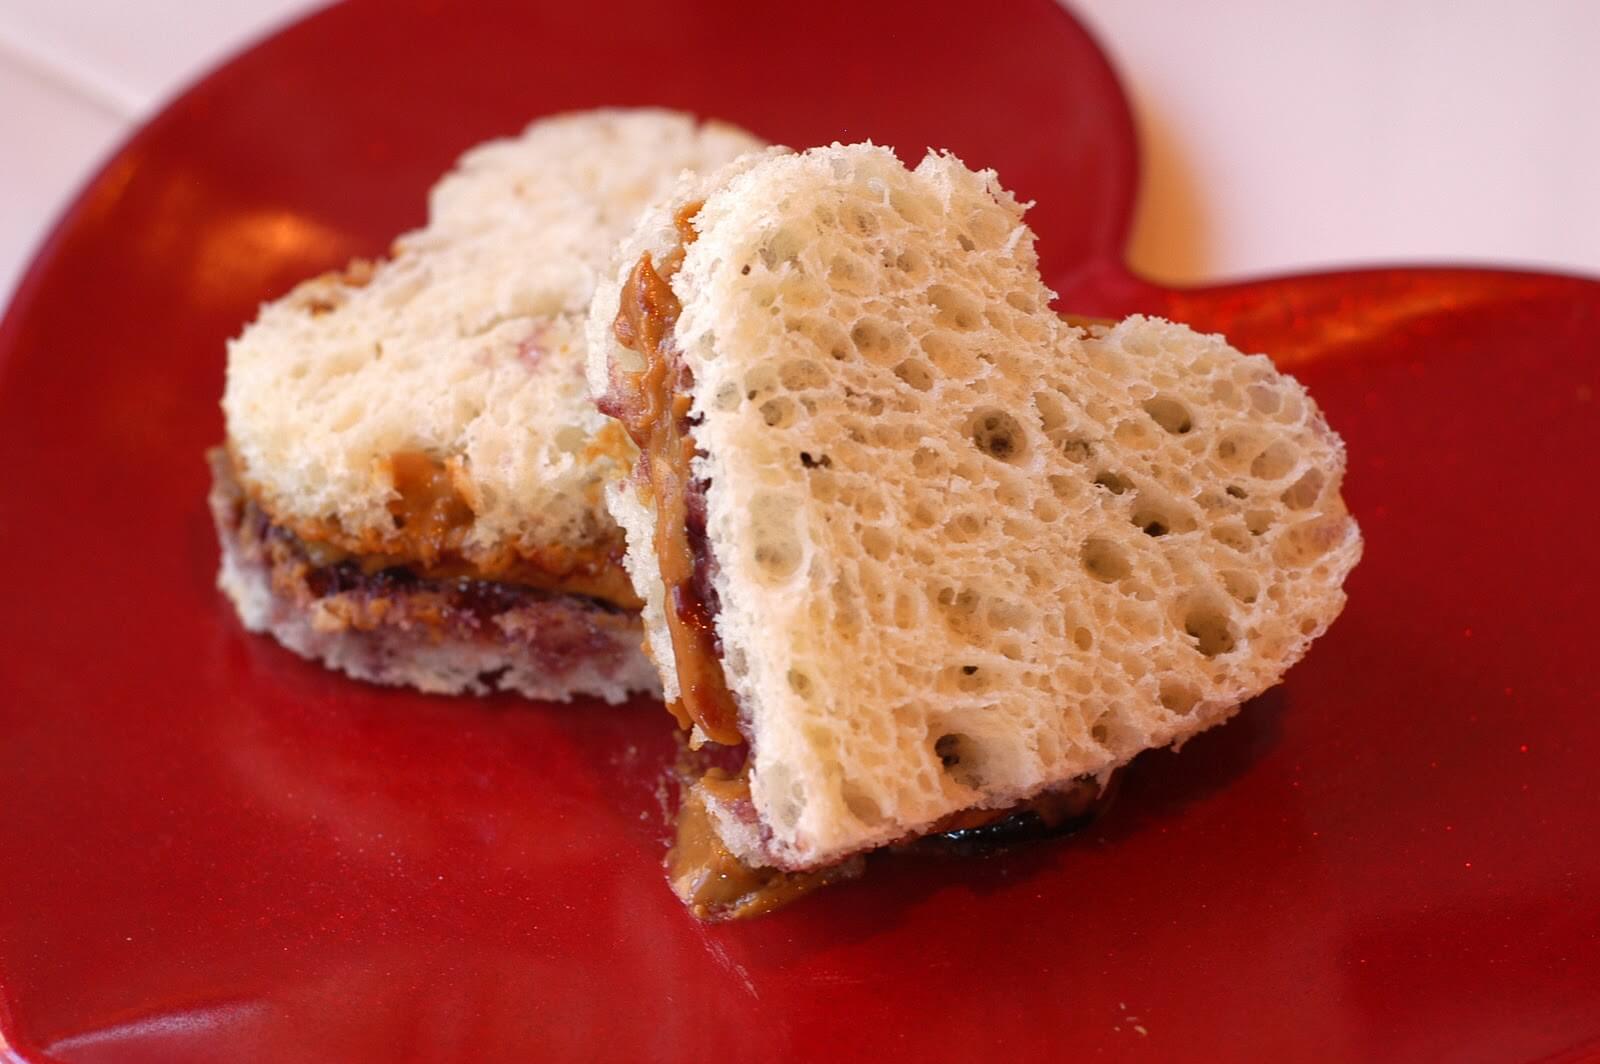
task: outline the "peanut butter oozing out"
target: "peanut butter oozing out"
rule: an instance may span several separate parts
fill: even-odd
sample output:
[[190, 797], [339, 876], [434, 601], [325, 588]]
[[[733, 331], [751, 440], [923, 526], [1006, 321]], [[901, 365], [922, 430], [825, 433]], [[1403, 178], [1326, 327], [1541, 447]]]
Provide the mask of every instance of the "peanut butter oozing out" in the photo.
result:
[[724, 801], [749, 800], [748, 782], [743, 771], [735, 776], [712, 768], [684, 792], [676, 820], [674, 844], [667, 857], [668, 876], [675, 893], [700, 920], [744, 919], [777, 910], [819, 887], [860, 873], [859, 860], [809, 872], [787, 872], [773, 868], [748, 866], [727, 848], [716, 829], [706, 804], [707, 798]]

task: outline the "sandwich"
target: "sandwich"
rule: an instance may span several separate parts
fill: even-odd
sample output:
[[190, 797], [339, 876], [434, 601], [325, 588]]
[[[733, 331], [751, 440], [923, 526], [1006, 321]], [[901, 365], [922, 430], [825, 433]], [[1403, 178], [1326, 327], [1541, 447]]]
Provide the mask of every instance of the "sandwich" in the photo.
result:
[[1081, 816], [1117, 769], [1145, 750], [1182, 743], [1276, 683], [1338, 615], [1362, 539], [1340, 496], [1344, 448], [1304, 388], [1264, 358], [1157, 317], [1077, 324], [1053, 313], [1021, 206], [990, 171], [971, 171], [952, 155], [931, 153], [911, 170], [882, 146], [837, 144], [796, 154], [772, 149], [680, 186], [643, 216], [595, 297], [589, 321], [589, 388], [629, 438], [605, 498], [627, 537], [626, 560], [666, 700], [710, 766], [684, 792], [669, 873], [675, 889], [702, 918], [763, 912], [841, 873], [877, 848], [1028, 819], [1045, 826]]
[[292, 651], [364, 680], [444, 693], [510, 690], [539, 700], [591, 695], [613, 701], [657, 687], [656, 674], [639, 652], [638, 601], [619, 562], [624, 543], [600, 496], [613, 451], [597, 438], [611, 431], [586, 397], [584, 321], [599, 270], [647, 203], [668, 193], [683, 170], [712, 170], [761, 144], [742, 130], [669, 111], [582, 112], [536, 122], [520, 136], [475, 147], [431, 190], [427, 225], [396, 240], [389, 258], [307, 281], [263, 310], [228, 348], [224, 445], [213, 451], [211, 505], [222, 550], [218, 582], [249, 630], [268, 632]]

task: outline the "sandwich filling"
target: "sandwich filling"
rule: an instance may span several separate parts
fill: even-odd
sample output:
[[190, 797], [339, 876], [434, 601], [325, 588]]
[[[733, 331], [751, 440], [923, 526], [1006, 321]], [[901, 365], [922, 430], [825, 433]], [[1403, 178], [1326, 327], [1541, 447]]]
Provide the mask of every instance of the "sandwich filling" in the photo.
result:
[[641, 453], [634, 473], [640, 492], [654, 503], [657, 561], [667, 600], [666, 616], [679, 682], [680, 697], [668, 706], [682, 727], [697, 727], [709, 740], [726, 745], [741, 745], [737, 707], [724, 675], [714, 623], [718, 605], [711, 579], [715, 564], [705, 532], [705, 482], [694, 477], [691, 466], [697, 451], [693, 435], [690, 369], [679, 360], [672, 332], [682, 308], [669, 285], [696, 233], [692, 221], [700, 206], [697, 202], [680, 209], [674, 220], [679, 238], [677, 246], [657, 265], [647, 251], [629, 274], [613, 329], [619, 344], [643, 357], [643, 369], [631, 372], [612, 365], [609, 392], [599, 400], [599, 409], [620, 422]]
[[556, 545], [471, 550], [466, 542], [475, 520], [474, 511], [458, 485], [453, 461], [442, 461], [422, 451], [398, 451], [388, 456], [389, 478], [396, 496], [387, 505], [394, 524], [389, 534], [353, 536], [336, 521], [282, 521], [272, 514], [270, 505], [249, 489], [249, 480], [227, 447], [220, 460], [228, 465], [227, 475], [276, 528], [293, 537], [309, 557], [324, 565], [351, 563], [367, 574], [402, 568], [419, 580], [446, 581], [465, 579], [590, 597], [631, 611], [640, 607], [620, 560], [626, 547], [617, 533], [592, 547]]
[[[639, 636], [635, 612], [609, 598], [548, 586], [552, 575], [532, 566], [505, 569], [497, 580], [480, 578], [470, 564], [438, 548], [456, 504], [440, 494], [436, 478], [427, 477], [421, 489], [409, 484], [400, 504], [412, 508], [408, 526], [416, 536], [433, 538], [433, 564], [406, 564], [401, 555], [381, 553], [359, 555], [327, 542], [304, 539], [274, 519], [240, 484], [225, 447], [208, 453], [213, 476], [210, 506], [223, 551], [223, 586], [234, 599], [248, 628], [269, 630], [292, 650], [373, 682], [410, 684], [424, 689], [488, 691], [504, 687], [538, 697], [563, 697], [567, 690], [592, 690], [619, 698], [627, 688], [642, 686], [633, 646]], [[421, 462], [401, 461], [397, 482], [416, 474]]]

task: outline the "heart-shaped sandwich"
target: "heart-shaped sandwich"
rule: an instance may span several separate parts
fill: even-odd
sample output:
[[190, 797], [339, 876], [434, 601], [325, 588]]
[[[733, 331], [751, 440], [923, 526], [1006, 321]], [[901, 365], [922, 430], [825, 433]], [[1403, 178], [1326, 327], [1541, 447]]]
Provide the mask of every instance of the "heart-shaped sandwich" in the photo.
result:
[[931, 154], [911, 171], [881, 146], [835, 146], [794, 154], [775, 150], [681, 185], [624, 243], [618, 273], [598, 289], [589, 321], [589, 385], [639, 449], [632, 476], [611, 485], [607, 501], [628, 535], [627, 565], [644, 606], [650, 650], [677, 716], [702, 740], [748, 747], [742, 774], [708, 773], [684, 799], [711, 838], [680, 837], [675, 886], [704, 916], [739, 915], [769, 907], [774, 886], [873, 848], [925, 834], [970, 828], [1025, 809], [1049, 821], [1142, 750], [1183, 742], [1277, 682], [1338, 615], [1362, 539], [1340, 496], [1344, 449], [1302, 387], [1262, 357], [1239, 354], [1222, 339], [1154, 318], [1075, 327], [1052, 312], [1022, 208], [989, 171], [973, 172], [949, 154]]
[[760, 142], [733, 127], [659, 110], [585, 112], [540, 120], [521, 135], [475, 147], [432, 191], [428, 226], [399, 238], [390, 259], [306, 282], [264, 310], [229, 348], [226, 394], [227, 446], [213, 453], [213, 510], [224, 552], [220, 582], [249, 628], [269, 631], [291, 649], [363, 679], [448, 693], [508, 689], [541, 699], [592, 693], [613, 700], [656, 687], [654, 673], [638, 653], [637, 603], [619, 564], [621, 534], [605, 512], [599, 489], [609, 460], [592, 438], [605, 425], [584, 393], [584, 321], [599, 269], [645, 205], [668, 192], [684, 169], [714, 170]]

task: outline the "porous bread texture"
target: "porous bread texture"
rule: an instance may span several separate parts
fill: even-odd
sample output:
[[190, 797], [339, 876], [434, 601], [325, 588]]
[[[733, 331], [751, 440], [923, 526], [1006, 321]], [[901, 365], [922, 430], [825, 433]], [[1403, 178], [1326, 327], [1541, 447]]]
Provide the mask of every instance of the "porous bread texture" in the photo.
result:
[[[839, 146], [765, 160], [709, 191], [674, 291], [684, 305], [675, 336], [693, 378], [697, 474], [709, 480], [707, 503], [725, 668], [751, 747], [751, 787], [759, 824], [722, 820], [726, 840], [749, 861], [803, 869], [925, 830], [960, 809], [1006, 807], [1079, 776], [1104, 776], [1145, 749], [1183, 742], [1278, 681], [1343, 607], [1342, 581], [1361, 555], [1361, 537], [1340, 496], [1344, 449], [1304, 389], [1268, 361], [1176, 324], [1141, 316], [1085, 333], [1054, 316], [1020, 207], [991, 171], [971, 172], [952, 156], [931, 154], [910, 172], [881, 147]], [[608, 496], [629, 532], [633, 573], [651, 570], [642, 500], [626, 487]], [[659, 637], [651, 645], [670, 677], [670, 657]]]
[[572, 114], [534, 122], [520, 137], [494, 141], [468, 151], [432, 191], [427, 227], [399, 238], [390, 261], [308, 281], [261, 311], [258, 319], [230, 344], [223, 408], [239, 477], [276, 521], [291, 527], [330, 530], [368, 550], [379, 549], [396, 532], [389, 456], [419, 450], [447, 463], [457, 490], [475, 513], [463, 553], [484, 564], [549, 547], [581, 549], [610, 541], [617, 534], [599, 497], [609, 460], [593, 438], [604, 423], [585, 396], [583, 323], [598, 272], [645, 205], [666, 193], [683, 170], [712, 170], [761, 143], [737, 128], [660, 110], [607, 110]]

